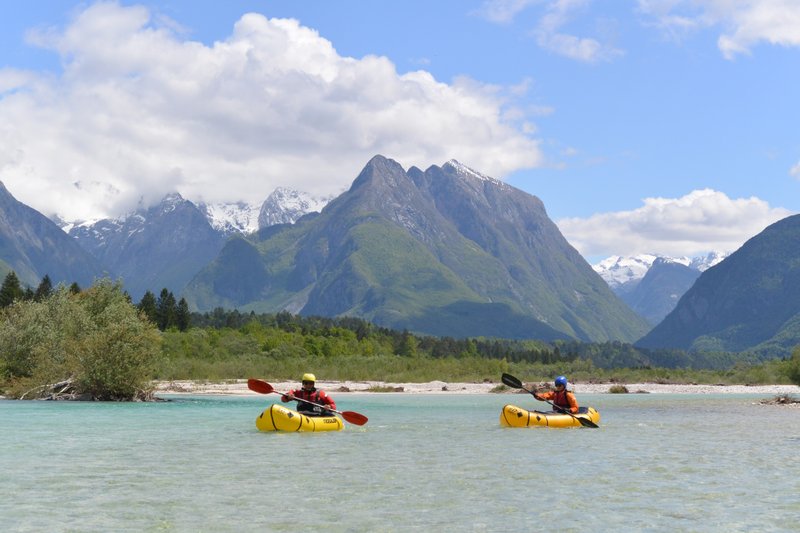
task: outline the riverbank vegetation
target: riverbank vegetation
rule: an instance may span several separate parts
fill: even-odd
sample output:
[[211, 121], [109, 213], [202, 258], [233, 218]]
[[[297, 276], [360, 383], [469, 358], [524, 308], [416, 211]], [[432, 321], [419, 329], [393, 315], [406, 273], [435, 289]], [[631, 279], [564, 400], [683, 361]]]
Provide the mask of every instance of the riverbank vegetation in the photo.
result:
[[[676, 350], [645, 351], [620, 342], [599, 343], [519, 341], [496, 339], [462, 339], [416, 336], [408, 332], [386, 329], [356, 318], [303, 317], [284, 312], [273, 314], [245, 314], [217, 309], [211, 313], [191, 314], [192, 328], [186, 332], [164, 331], [163, 357], [158, 367], [156, 378], [162, 380], [220, 380], [256, 376], [277, 380], [293, 380], [311, 369], [324, 380], [356, 380], [398, 382], [457, 381], [467, 382], [496, 381], [504, 371], [531, 380], [549, 381], [554, 375], [568, 374], [573, 381], [594, 382], [641, 382], [719, 384], [800, 384], [800, 348], [792, 359], [761, 361], [755, 356], [727, 353], [689, 354]], [[654, 365], [653, 360], [673, 362], [671, 366]], [[680, 365], [692, 360], [700, 361], [700, 366]]]
[[[185, 305], [163, 292], [156, 302], [152, 294], [135, 306], [119, 284], [106, 279], [83, 291], [76, 287], [44, 288], [20, 298], [12, 298], [0, 306], [0, 394], [16, 398], [56, 397], [60, 395], [107, 400], [124, 400], [149, 397], [151, 380], [189, 380], [212, 381], [259, 377], [271, 380], [295, 380], [305, 372], [313, 371], [320, 379], [346, 381], [427, 382], [437, 380], [452, 382], [496, 382], [504, 371], [531, 381], [549, 381], [554, 375], [567, 374], [573, 382], [631, 383], [636, 382], [715, 384], [800, 384], [800, 347], [789, 359], [763, 361], [750, 354], [714, 353], [701, 354], [672, 350], [646, 351], [621, 342], [592, 343], [570, 342], [543, 343], [538, 341], [473, 338], [426, 337], [384, 328], [356, 318], [301, 317], [287, 312], [259, 314], [217, 309], [212, 312], [187, 314]], [[165, 316], [181, 317], [171, 322]]]

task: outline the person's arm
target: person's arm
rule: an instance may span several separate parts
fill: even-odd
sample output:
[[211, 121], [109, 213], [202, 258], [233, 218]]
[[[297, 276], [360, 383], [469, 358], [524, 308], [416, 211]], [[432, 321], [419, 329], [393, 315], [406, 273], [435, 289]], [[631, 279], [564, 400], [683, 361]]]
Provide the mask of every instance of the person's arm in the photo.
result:
[[534, 396], [537, 400], [542, 401], [544, 401], [552, 399], [554, 395], [554, 392], [550, 391], [546, 392], [540, 393], [535, 393]]
[[285, 394], [281, 395], [281, 401], [285, 403], [295, 399], [291, 397], [295, 397], [295, 391], [293, 390]]
[[329, 396], [324, 391], [320, 391], [320, 397], [325, 405], [329, 407], [330, 409], [335, 410], [337, 409], [336, 405], [333, 399]]
[[570, 392], [567, 392], [567, 400], [570, 406], [570, 412], [574, 414], [578, 413], [579, 407], [576, 398], [574, 394]]

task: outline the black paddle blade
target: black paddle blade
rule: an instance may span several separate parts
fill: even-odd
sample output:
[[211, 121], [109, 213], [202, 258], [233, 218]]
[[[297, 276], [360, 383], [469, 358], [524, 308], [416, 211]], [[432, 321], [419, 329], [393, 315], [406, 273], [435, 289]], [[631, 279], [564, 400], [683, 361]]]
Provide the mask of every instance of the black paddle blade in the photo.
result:
[[583, 427], [594, 428], [599, 428], [599, 426], [590, 420], [580, 417], [574, 417], [572, 418], [576, 418]]
[[510, 387], [515, 388], [523, 388], [523, 385], [521, 381], [515, 377], [507, 373], [503, 373], [501, 379], [504, 384]]

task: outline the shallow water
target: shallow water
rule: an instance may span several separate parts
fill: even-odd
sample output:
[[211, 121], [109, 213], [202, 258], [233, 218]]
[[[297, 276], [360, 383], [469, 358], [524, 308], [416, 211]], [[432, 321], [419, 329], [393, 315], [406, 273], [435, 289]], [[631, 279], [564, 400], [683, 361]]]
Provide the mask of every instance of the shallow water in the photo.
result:
[[309, 531], [528, 531], [552, 529], [571, 531], [800, 531], [800, 409], [758, 405], [759, 395], [580, 395], [582, 405], [594, 405], [601, 413], [600, 429], [501, 428], [497, 419], [505, 402], [536, 409], [544, 405], [524, 395], [465, 395], [341, 394], [336, 397], [340, 409], [357, 411], [371, 418], [366, 427], [348, 425], [343, 432], [307, 434], [270, 434], [257, 432], [253, 420], [272, 399], [263, 397], [171, 397], [175, 401], [144, 404], [0, 401], [0, 531]]

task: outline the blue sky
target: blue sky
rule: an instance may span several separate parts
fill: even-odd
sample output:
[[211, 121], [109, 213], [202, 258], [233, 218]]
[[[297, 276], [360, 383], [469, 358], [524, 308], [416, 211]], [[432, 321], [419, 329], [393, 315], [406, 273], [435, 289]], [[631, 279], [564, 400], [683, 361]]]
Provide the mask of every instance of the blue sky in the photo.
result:
[[654, 253], [678, 256], [733, 250], [771, 223], [800, 210], [800, 2], [785, 0], [428, 0], [395, 2], [195, 0], [96, 2], [31, 0], [0, 19], [0, 179], [16, 198], [43, 212], [72, 220], [122, 215], [140, 201], [153, 202], [175, 189], [194, 201], [260, 203], [276, 186], [289, 186], [323, 197], [344, 191], [373, 154], [395, 158], [403, 167], [441, 165], [451, 158], [539, 197], [568, 240], [592, 263], [610, 255]]

